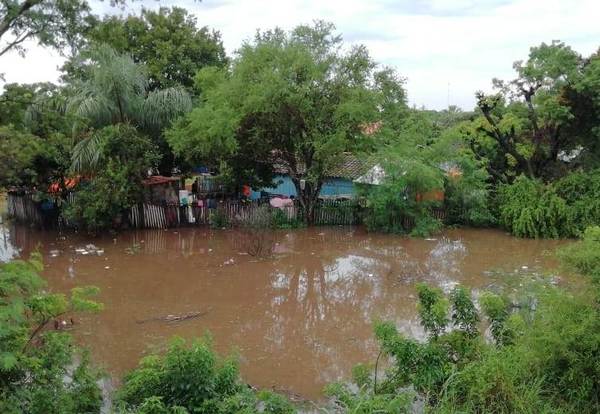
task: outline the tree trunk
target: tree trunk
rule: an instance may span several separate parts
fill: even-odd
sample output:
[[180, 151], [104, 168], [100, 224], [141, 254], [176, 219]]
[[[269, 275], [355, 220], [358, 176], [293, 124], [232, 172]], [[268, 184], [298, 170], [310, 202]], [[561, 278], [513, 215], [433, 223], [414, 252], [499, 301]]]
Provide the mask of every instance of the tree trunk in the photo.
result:
[[301, 187], [299, 179], [293, 179], [300, 205], [304, 213], [304, 222], [308, 225], [314, 225], [315, 221], [315, 207], [317, 203], [322, 184], [321, 182], [315, 184], [313, 183], [305, 182], [304, 190]]

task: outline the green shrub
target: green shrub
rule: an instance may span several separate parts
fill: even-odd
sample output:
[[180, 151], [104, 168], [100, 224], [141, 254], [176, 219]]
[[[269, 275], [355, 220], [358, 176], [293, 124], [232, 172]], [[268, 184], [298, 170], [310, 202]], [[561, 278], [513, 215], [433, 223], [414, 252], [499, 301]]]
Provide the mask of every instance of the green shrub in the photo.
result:
[[564, 264], [582, 274], [591, 276], [594, 282], [600, 282], [600, 226], [594, 226], [586, 229], [584, 233], [583, 238], [580, 242], [574, 243], [559, 250], [559, 256]]
[[91, 234], [102, 230], [120, 226], [127, 216], [128, 210], [139, 201], [141, 196], [139, 184], [131, 181], [128, 168], [110, 159], [102, 171], [91, 180], [79, 185], [72, 203], [67, 203], [63, 213], [64, 217], [71, 222], [78, 225]]
[[572, 173], [559, 180], [547, 185], [521, 176], [512, 184], [499, 186], [497, 200], [500, 224], [515, 235], [522, 237], [545, 238], [572, 237], [580, 236], [587, 227], [600, 224], [600, 169], [589, 172], [578, 172]]
[[[402, 336], [392, 323], [378, 323], [375, 327], [375, 335], [380, 344], [383, 355], [390, 359], [386, 373], [375, 388], [373, 378], [363, 366], [356, 372], [354, 381], [360, 391], [353, 391], [347, 386], [337, 384], [328, 391], [350, 407], [371, 407], [376, 402], [384, 403], [395, 397], [406, 398], [405, 390], [412, 389], [425, 404], [425, 412], [449, 413], [595, 413], [600, 411], [600, 314], [598, 307], [598, 291], [577, 291], [576, 295], [538, 281], [526, 295], [535, 297], [531, 306], [513, 307], [510, 301], [501, 295], [484, 292], [479, 301], [494, 341], [489, 343], [478, 333], [479, 315], [468, 291], [459, 287], [451, 291], [449, 303], [438, 289], [418, 285], [419, 311], [422, 324], [429, 336], [427, 341], [421, 342]], [[600, 228], [590, 228], [582, 242], [561, 251], [561, 256], [576, 268], [594, 276], [600, 269]], [[404, 408], [391, 411], [380, 405], [381, 412], [402, 412]]]
[[[419, 161], [411, 160], [400, 160], [396, 162], [388, 162], [385, 167], [386, 175], [383, 184], [366, 186], [361, 189], [367, 201], [367, 210], [365, 214], [365, 224], [369, 230], [391, 233], [406, 233], [414, 230], [414, 234], [418, 236], [426, 236], [441, 229], [441, 223], [433, 217], [432, 208], [442, 206], [439, 201], [417, 201], [417, 194], [443, 188], [443, 176], [441, 170]], [[407, 223], [415, 223], [414, 229], [407, 225]]]
[[120, 409], [135, 411], [148, 410], [147, 406], [165, 413], [183, 409], [191, 413], [220, 414], [241, 413], [250, 414], [259, 413], [259, 406], [263, 407], [263, 413], [276, 414], [286, 414], [294, 412], [293, 407], [282, 397], [263, 392], [256, 394], [240, 380], [237, 360], [233, 357], [219, 358], [213, 350], [209, 339], [195, 340], [188, 346], [183, 339], [175, 338], [166, 352], [160, 355], [153, 355], [143, 358], [137, 368], [125, 376], [122, 387], [118, 392], [117, 405]]
[[142, 180], [146, 175], [148, 170], [157, 160], [154, 145], [149, 138], [141, 135], [130, 125], [120, 124], [103, 128], [96, 133], [97, 147], [88, 151], [95, 151], [89, 157], [98, 158], [96, 170], [91, 174], [91, 178], [77, 188], [73, 202], [68, 204], [63, 213], [68, 220], [92, 233], [103, 229], [121, 226], [127, 219], [128, 209], [142, 200], [143, 192]]
[[90, 287], [73, 289], [70, 296], [46, 292], [44, 280], [38, 274], [43, 268], [39, 255], [35, 254], [29, 261], [16, 260], [0, 266], [0, 412], [9, 414], [24, 413], [38, 414], [55, 413], [73, 414], [80, 413], [99, 413], [102, 401], [101, 392], [97, 384], [100, 375], [89, 366], [88, 355], [74, 346], [70, 334], [44, 329], [60, 318], [67, 318], [74, 312], [99, 310], [102, 306], [90, 299], [97, 293], [97, 289]]
[[576, 234], [576, 229], [572, 224], [566, 202], [556, 194], [553, 188], [520, 175], [511, 185], [501, 185], [498, 190], [497, 201], [499, 212], [499, 223], [513, 234], [519, 237], [546, 238], [570, 237]]
[[[357, 390], [347, 384], [335, 383], [326, 387], [325, 391], [325, 395], [329, 396], [333, 401], [335, 412], [353, 414], [371, 414], [375, 413], [388, 414], [396, 414], [411, 413], [411, 405], [413, 396], [410, 392], [390, 393], [373, 393], [364, 387], [361, 387]], [[325, 408], [322, 412], [329, 413]]]
[[212, 210], [210, 216], [209, 222], [211, 228], [216, 229], [228, 228], [230, 224], [229, 219], [225, 211], [222, 209], [217, 208]]
[[586, 228], [590, 226], [600, 225], [600, 169], [587, 172], [574, 172], [557, 181], [553, 185], [557, 194], [567, 203], [568, 209], [569, 221], [574, 225], [577, 236], [581, 235]]
[[490, 198], [488, 181], [489, 177], [484, 168], [479, 167], [471, 157], [463, 156], [458, 158], [458, 162], [457, 166], [461, 172], [460, 176], [456, 177], [447, 177], [445, 181], [445, 199], [444, 204], [447, 214], [447, 223], [452, 224], [468, 225], [480, 227], [494, 224], [495, 220], [490, 210]]

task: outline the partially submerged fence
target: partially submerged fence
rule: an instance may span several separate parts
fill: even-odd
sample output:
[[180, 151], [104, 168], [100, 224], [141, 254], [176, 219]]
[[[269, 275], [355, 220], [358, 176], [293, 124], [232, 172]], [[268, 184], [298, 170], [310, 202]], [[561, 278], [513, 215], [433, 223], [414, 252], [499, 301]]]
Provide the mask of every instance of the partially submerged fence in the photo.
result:
[[[211, 201], [203, 200], [202, 204], [195, 203], [187, 206], [171, 205], [142, 204], [134, 206], [129, 213], [129, 221], [132, 227], [141, 228], [166, 228], [187, 225], [206, 225], [218, 223], [232, 224], [250, 221], [266, 204], [259, 201], [225, 200]], [[319, 202], [315, 208], [315, 225], [352, 225], [360, 223], [359, 205], [355, 200], [326, 200]], [[296, 201], [293, 205], [276, 208], [270, 207], [274, 213], [278, 212], [279, 220], [290, 223], [298, 222], [303, 220], [303, 210]]]
[[22, 194], [8, 193], [6, 203], [7, 201], [7, 213], [9, 217], [12, 217], [21, 222], [27, 222], [36, 225], [43, 225], [43, 220], [41, 204], [36, 202], [31, 194]]
[[[125, 221], [130, 227], [156, 229], [195, 225], [207, 225], [219, 222], [225, 224], [232, 224], [250, 221], [254, 215], [259, 214], [259, 209], [269, 204], [260, 201], [224, 200], [216, 200], [212, 199], [186, 206], [170, 204], [163, 205], [144, 203], [133, 206], [125, 215]], [[58, 224], [59, 219], [66, 226], [71, 225], [60, 217], [59, 210], [56, 206], [44, 207], [44, 203], [36, 202], [31, 194], [23, 194], [9, 193], [7, 199], [8, 215], [18, 221], [35, 225], [40, 225], [50, 226]], [[323, 200], [316, 205], [314, 213], [314, 223], [318, 225], [352, 225], [360, 223], [360, 208], [355, 200]], [[297, 201], [292, 205], [276, 208], [269, 207], [273, 212], [277, 212], [279, 221], [291, 223], [303, 221], [304, 214]], [[64, 205], [72, 201], [74, 194], [70, 194]]]
[[[162, 205], [145, 203], [136, 205], [125, 214], [122, 221], [131, 227], [136, 228], [162, 229], [183, 226], [196, 226], [213, 224], [217, 225], [234, 224], [250, 220], [266, 204], [260, 200], [250, 201], [230, 199], [220, 200], [212, 199], [186, 206], [172, 205], [166, 204]], [[44, 203], [35, 201], [31, 194], [23, 194], [9, 193], [7, 199], [8, 215], [18, 221], [40, 226], [49, 226], [56, 225], [60, 221], [63, 225], [70, 226], [60, 215], [60, 209], [55, 206], [51, 208]], [[356, 200], [320, 200], [315, 207], [314, 214], [314, 225], [355, 225], [361, 223], [364, 209]], [[304, 222], [304, 212], [296, 199], [293, 204], [276, 209], [271, 207], [273, 212], [277, 212], [279, 224]], [[444, 221], [446, 217], [446, 211], [442, 208], [433, 209], [434, 217]], [[401, 218], [403, 226], [407, 229], [414, 227], [414, 220], [405, 217]], [[64, 204], [71, 202], [74, 194], [70, 194]]]

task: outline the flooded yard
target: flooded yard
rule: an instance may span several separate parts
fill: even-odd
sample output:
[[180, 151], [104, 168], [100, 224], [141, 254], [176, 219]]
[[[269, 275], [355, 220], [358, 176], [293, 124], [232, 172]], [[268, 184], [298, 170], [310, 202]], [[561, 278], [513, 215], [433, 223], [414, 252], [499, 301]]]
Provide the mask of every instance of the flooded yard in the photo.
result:
[[101, 289], [100, 301], [106, 305], [102, 313], [77, 319], [74, 332], [79, 341], [91, 349], [93, 359], [116, 379], [136, 365], [139, 358], [149, 351], [163, 348], [173, 334], [190, 338], [210, 332], [220, 353], [235, 350], [240, 354], [242, 375], [247, 382], [312, 399], [319, 398], [324, 384], [349, 376], [353, 364], [374, 360], [378, 350], [372, 334], [372, 321], [378, 319], [393, 320], [406, 335], [418, 337], [423, 335], [416, 315], [415, 282], [426, 282], [448, 290], [457, 284], [463, 284], [477, 291], [512, 280], [509, 274], [550, 272], [558, 265], [551, 254], [561, 241], [516, 239], [500, 231], [471, 229], [449, 230], [431, 239], [415, 239], [366, 233], [362, 228], [316, 228], [276, 232], [272, 241], [273, 254], [267, 258], [258, 258], [248, 254], [248, 235], [234, 230], [183, 229], [136, 231], [98, 238], [38, 231], [25, 226], [0, 223], [0, 260], [26, 256], [37, 247], [43, 255], [45, 264], [44, 275], [53, 291], [66, 291], [77, 285], [95, 285]]

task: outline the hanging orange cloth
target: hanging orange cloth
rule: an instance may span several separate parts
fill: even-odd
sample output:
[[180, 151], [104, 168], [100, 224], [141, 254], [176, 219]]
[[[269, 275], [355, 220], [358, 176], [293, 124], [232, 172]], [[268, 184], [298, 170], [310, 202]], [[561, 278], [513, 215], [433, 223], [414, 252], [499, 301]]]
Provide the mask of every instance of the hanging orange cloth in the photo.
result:
[[251, 190], [250, 186], [247, 185], [243, 185], [242, 190], [242, 194], [246, 197], [250, 197], [251, 195]]

